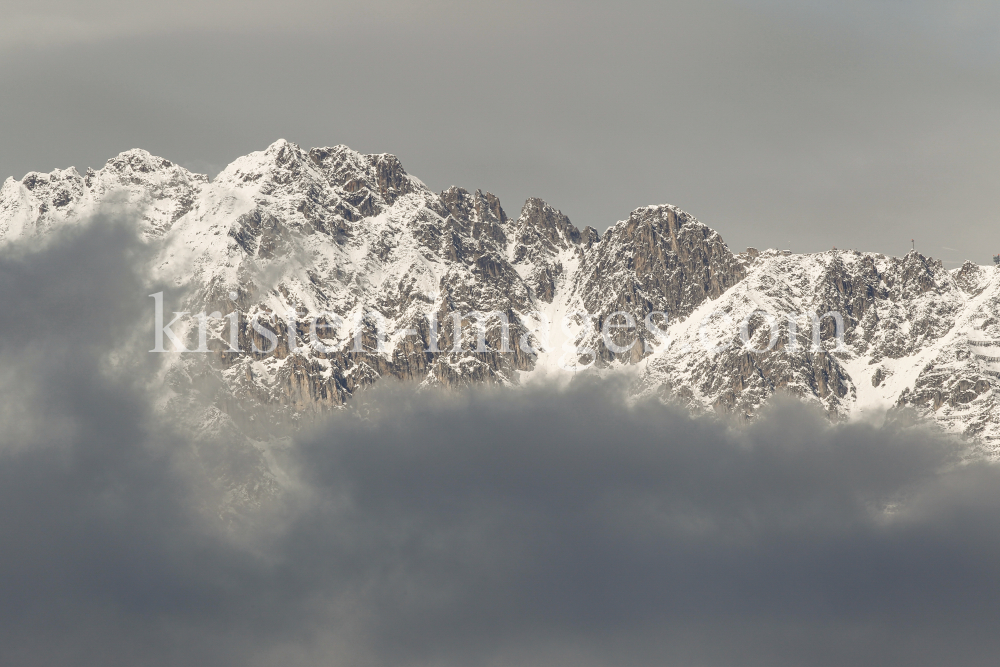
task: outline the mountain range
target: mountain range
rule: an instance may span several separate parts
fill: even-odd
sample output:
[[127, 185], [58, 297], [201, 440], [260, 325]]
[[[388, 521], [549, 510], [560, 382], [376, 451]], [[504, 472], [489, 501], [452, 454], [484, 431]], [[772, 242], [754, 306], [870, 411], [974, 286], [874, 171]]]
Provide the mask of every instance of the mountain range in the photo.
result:
[[130, 216], [154, 257], [147, 269], [152, 281], [167, 286], [165, 310], [191, 313], [172, 328], [189, 349], [198, 347], [198, 312], [217, 314], [206, 324], [207, 353], [171, 353], [165, 384], [177, 402], [192, 390], [209, 393], [214, 419], [261, 438], [275, 425], [293, 426], [346, 403], [358, 390], [390, 377], [419, 384], [458, 387], [480, 383], [514, 385], [588, 372], [623, 374], [633, 393], [680, 402], [696, 413], [715, 412], [751, 420], [769, 397], [781, 391], [818, 405], [834, 420], [881, 420], [909, 414], [967, 438], [986, 455], [1000, 451], [1000, 411], [995, 396], [1000, 377], [1000, 269], [968, 262], [954, 270], [913, 250], [901, 258], [847, 249], [802, 254], [781, 250], [731, 252], [717, 232], [671, 204], [640, 207], [602, 232], [576, 228], [564, 214], [541, 199], [528, 199], [515, 217], [507, 214], [496, 195], [454, 187], [434, 193], [389, 154], [364, 155], [344, 146], [307, 150], [281, 139], [264, 150], [239, 157], [212, 179], [139, 149], [123, 152], [98, 170], [64, 169], [7, 179], [0, 190], [0, 244], [38, 237], [104, 213]]

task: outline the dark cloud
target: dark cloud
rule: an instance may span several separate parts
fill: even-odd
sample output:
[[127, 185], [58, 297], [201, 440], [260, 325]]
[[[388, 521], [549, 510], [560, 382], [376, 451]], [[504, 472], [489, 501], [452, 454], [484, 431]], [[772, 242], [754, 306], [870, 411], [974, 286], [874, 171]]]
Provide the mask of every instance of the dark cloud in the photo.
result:
[[[416, 655], [429, 655], [451, 664], [477, 664], [491, 659], [594, 664], [936, 664], [951, 655], [984, 662], [996, 647], [986, 635], [995, 618], [986, 582], [992, 581], [993, 519], [987, 519], [997, 501], [994, 469], [983, 465], [957, 465], [960, 451], [946, 441], [916, 430], [851, 426], [831, 427], [796, 403], [780, 404], [748, 430], [736, 430], [649, 402], [626, 408], [615, 389], [589, 383], [554, 394], [550, 389], [411, 400], [389, 395], [387, 416], [343, 423], [301, 445], [313, 487], [330, 489], [331, 501], [347, 490], [350, 529], [344, 548], [383, 576], [369, 585], [378, 647], [385, 662], [407, 664]], [[301, 535], [323, 534], [316, 522], [308, 521]], [[338, 554], [336, 543], [316, 549]]]
[[226, 511], [225, 486], [208, 460], [246, 455], [248, 443], [191, 436], [170, 412], [156, 408], [158, 355], [149, 355], [150, 290], [141, 268], [145, 251], [128, 222], [105, 219], [55, 237], [43, 248], [21, 247], [0, 254], [2, 312], [17, 314], [0, 322], [1, 382], [5, 404], [0, 461], [0, 665], [646, 665], [986, 665], [995, 663], [1000, 582], [1000, 471], [992, 464], [965, 460], [960, 444], [918, 427], [830, 424], [795, 402], [778, 401], [750, 427], [738, 427], [649, 401], [627, 403], [622, 383], [583, 378], [561, 389], [551, 386], [441, 394], [404, 387], [378, 387], [310, 431], [271, 445], [272, 467], [286, 478], [282, 493], [260, 503]]

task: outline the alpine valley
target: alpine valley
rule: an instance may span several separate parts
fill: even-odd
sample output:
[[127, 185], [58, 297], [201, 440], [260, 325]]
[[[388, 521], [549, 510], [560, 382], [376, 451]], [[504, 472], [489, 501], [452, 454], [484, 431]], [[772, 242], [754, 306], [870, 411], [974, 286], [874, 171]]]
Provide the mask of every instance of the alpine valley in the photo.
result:
[[[394, 155], [363, 155], [345, 146], [307, 150], [280, 139], [265, 150], [236, 159], [212, 180], [141, 150], [123, 152], [97, 171], [58, 170], [7, 179], [0, 190], [0, 243], [17, 243], [113, 210], [134, 220], [155, 258], [149, 267], [150, 278], [170, 287], [163, 310], [191, 312], [172, 326], [188, 348], [198, 347], [198, 312], [217, 313], [207, 324], [207, 353], [165, 354], [167, 402], [182, 403], [194, 392], [208, 393], [211, 407], [196, 420], [204, 428], [230, 428], [260, 442], [274, 427], [294, 427], [347, 402], [360, 389], [387, 378], [455, 388], [480, 383], [512, 385], [569, 377], [580, 371], [626, 375], [632, 392], [680, 402], [694, 412], [719, 412], [749, 419], [777, 391], [820, 405], [833, 420], [878, 420], [905, 414], [934, 422], [992, 456], [1000, 449], [1000, 317], [1000, 269], [968, 263], [953, 271], [913, 250], [902, 258], [842, 249], [805, 255], [775, 250], [731, 252], [717, 232], [670, 204], [638, 208], [603, 232], [575, 227], [560, 211], [539, 199], [529, 199], [516, 216], [509, 216], [493, 194], [453, 187], [437, 194], [406, 172]], [[837, 344], [837, 323], [831, 311], [843, 317], [842, 344]], [[818, 316], [821, 345], [813, 346], [813, 322]], [[309, 331], [317, 317], [323, 329]]]

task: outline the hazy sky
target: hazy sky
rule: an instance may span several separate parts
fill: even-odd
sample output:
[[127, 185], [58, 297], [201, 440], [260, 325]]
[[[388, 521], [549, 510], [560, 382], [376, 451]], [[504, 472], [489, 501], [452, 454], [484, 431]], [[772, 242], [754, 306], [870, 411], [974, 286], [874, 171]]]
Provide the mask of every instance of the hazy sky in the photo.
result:
[[568, 3], [186, 2], [6, 3], [0, 32], [0, 177], [72, 165], [97, 167], [122, 150], [139, 146], [199, 171], [216, 172], [234, 158], [284, 137], [305, 147], [345, 143], [361, 151], [397, 153], [407, 170], [438, 190], [453, 184], [493, 191], [513, 214], [528, 196], [542, 196], [577, 223], [603, 229], [641, 205], [667, 202], [681, 206], [720, 232], [736, 251], [748, 245], [810, 251], [839, 246], [902, 254], [915, 236], [918, 249], [956, 265], [966, 257], [985, 264], [1000, 247], [1000, 4], [988, 0], [910, 1], [702, 0], [697, 2]]

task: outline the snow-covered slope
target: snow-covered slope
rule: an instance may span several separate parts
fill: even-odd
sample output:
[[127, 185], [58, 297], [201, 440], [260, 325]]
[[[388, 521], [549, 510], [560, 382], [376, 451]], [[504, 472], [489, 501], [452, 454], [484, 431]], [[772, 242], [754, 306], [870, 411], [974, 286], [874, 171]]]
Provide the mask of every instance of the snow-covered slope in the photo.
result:
[[[176, 354], [167, 379], [178, 392], [207, 375], [217, 380], [216, 408], [243, 426], [298, 419], [343, 402], [358, 388], [386, 376], [454, 386], [475, 382], [518, 383], [537, 375], [563, 373], [593, 365], [634, 373], [638, 393], [655, 393], [688, 403], [691, 408], [751, 416], [775, 391], [787, 391], [821, 404], [834, 419], [882, 419], [888, 410], [910, 408], [951, 431], [976, 438], [987, 450], [1000, 443], [1000, 418], [993, 393], [1000, 376], [1000, 272], [970, 263], [953, 272], [913, 251], [902, 258], [846, 250], [802, 255], [776, 251], [732, 253], [715, 231], [670, 205], [641, 207], [600, 235], [592, 229], [579, 230], [557, 210], [537, 198], [528, 200], [517, 218], [509, 218], [494, 195], [455, 187], [434, 194], [390, 155], [363, 155], [343, 146], [305, 150], [283, 140], [234, 161], [212, 181], [138, 149], [126, 152], [82, 176], [73, 168], [7, 180], [0, 189], [0, 242], [38, 235], [109, 208], [129, 212], [158, 253], [150, 274], [187, 294], [185, 303], [167, 304], [170, 311], [238, 313], [238, 352], [228, 352], [228, 320], [211, 320], [209, 354]], [[191, 347], [197, 346], [196, 321], [190, 318], [178, 327]], [[630, 317], [635, 328], [608, 329], [613, 349], [601, 333], [605, 324], [628, 325]], [[813, 349], [813, 318], [820, 318], [820, 347]], [[271, 318], [267, 333], [250, 326], [254, 318]], [[842, 344], [837, 346], [835, 318], [828, 311], [843, 318]], [[310, 335], [311, 320], [332, 326]], [[510, 322], [506, 350], [500, 313]], [[453, 320], [461, 315], [460, 343]], [[485, 319], [483, 346], [476, 340]], [[277, 333], [274, 350], [266, 334]]]

